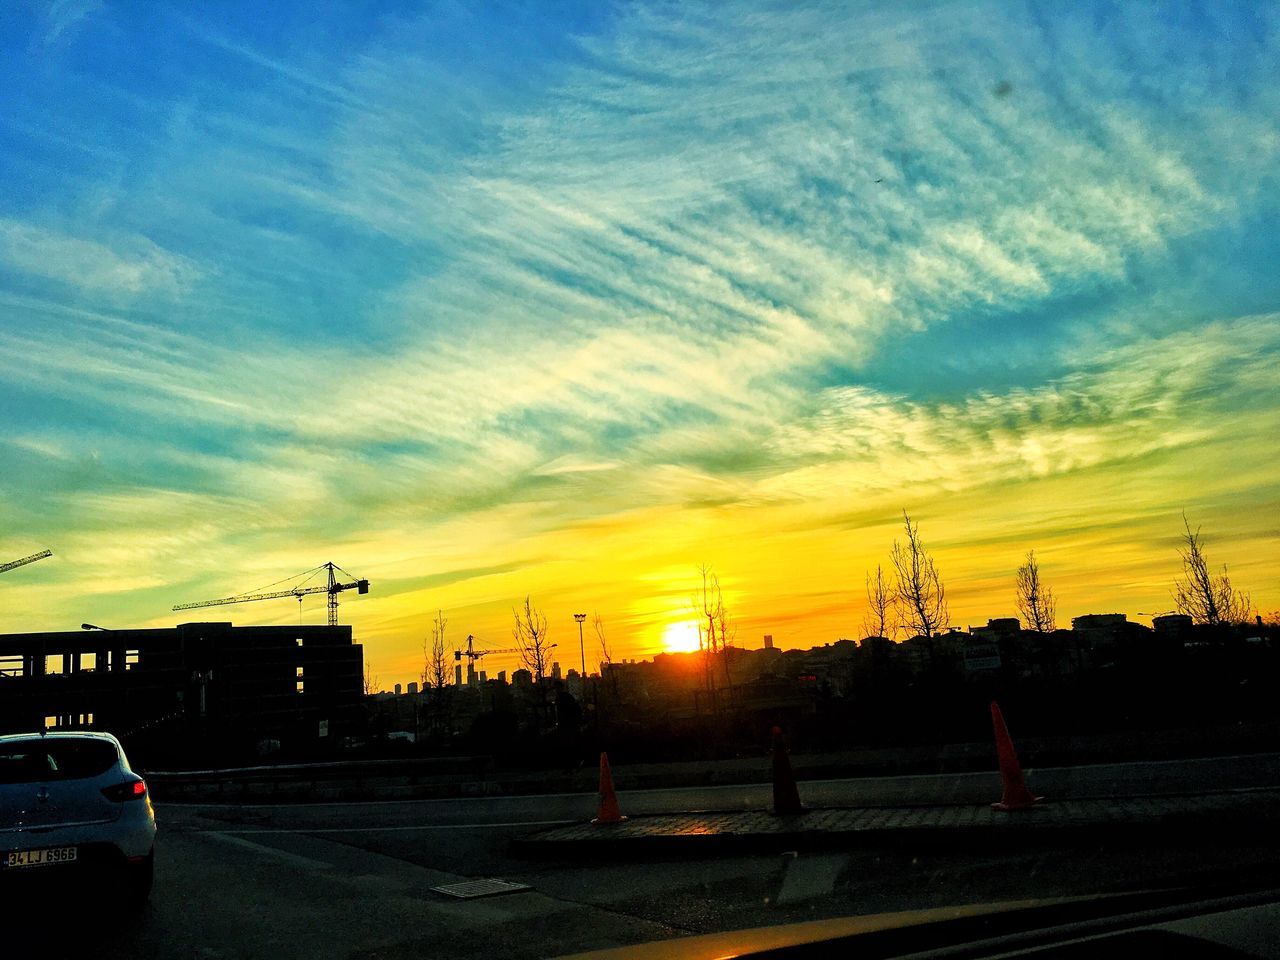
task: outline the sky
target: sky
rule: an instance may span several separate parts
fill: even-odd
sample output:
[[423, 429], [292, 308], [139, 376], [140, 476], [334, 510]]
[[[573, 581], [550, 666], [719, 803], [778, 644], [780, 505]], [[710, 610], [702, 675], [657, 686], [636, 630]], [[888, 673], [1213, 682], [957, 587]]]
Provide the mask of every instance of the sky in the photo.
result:
[[[1058, 622], [1091, 612], [1167, 612], [1184, 514], [1263, 613], [1280, 608], [1280, 420], [1280, 8], [1266, 3], [308, 3], [147, 4], [117, 0], [17, 1], [0, 17], [0, 560], [51, 548], [55, 556], [0, 576], [0, 630], [165, 626], [198, 618], [260, 623], [324, 622], [323, 596], [173, 613], [172, 605], [248, 592], [331, 560], [372, 586], [340, 605], [381, 685], [417, 679], [432, 614], [444, 611], [450, 647], [473, 633], [483, 648], [511, 647], [512, 607], [527, 596], [547, 614], [564, 668], [577, 663], [575, 612], [600, 613], [616, 657], [644, 657], [686, 641], [700, 565], [717, 573], [742, 646], [805, 647], [863, 634], [865, 572], [887, 562], [907, 510], [941, 570], [957, 627], [1014, 614], [1014, 572], [1031, 548], [1058, 600]], [[492, 655], [489, 671], [516, 667], [514, 656]]]

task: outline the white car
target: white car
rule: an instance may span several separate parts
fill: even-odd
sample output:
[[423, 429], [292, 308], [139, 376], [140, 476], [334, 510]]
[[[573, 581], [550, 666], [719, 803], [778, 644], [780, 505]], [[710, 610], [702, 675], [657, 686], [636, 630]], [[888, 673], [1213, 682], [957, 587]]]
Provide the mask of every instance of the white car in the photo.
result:
[[104, 869], [124, 876], [123, 892], [141, 902], [149, 893], [153, 882], [156, 823], [145, 780], [132, 771], [119, 741], [109, 734], [86, 732], [49, 732], [0, 736], [0, 883], [22, 886], [39, 877], [76, 877]]

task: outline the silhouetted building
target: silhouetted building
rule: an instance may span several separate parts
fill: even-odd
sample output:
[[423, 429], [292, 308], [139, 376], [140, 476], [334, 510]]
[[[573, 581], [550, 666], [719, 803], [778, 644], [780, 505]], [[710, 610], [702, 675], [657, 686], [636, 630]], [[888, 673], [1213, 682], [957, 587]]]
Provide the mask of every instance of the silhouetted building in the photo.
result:
[[1107, 631], [1114, 631], [1123, 624], [1128, 623], [1126, 614], [1112, 613], [1114, 614], [1094, 614], [1079, 616], [1072, 619], [1072, 628], [1074, 632]]
[[1180, 639], [1189, 634], [1194, 623], [1190, 616], [1182, 614], [1169, 614], [1153, 618], [1153, 628], [1158, 635]]
[[773, 635], [764, 635], [763, 641], [764, 643], [764, 649], [769, 650], [774, 648]]
[[986, 626], [970, 627], [970, 634], [975, 638], [985, 641], [1017, 634], [1021, 628], [1020, 621], [1016, 618], [997, 618], [988, 620]]
[[408, 695], [416, 695], [419, 691], [419, 687], [417, 682], [409, 682], [407, 689]]
[[251, 753], [256, 743], [269, 739], [294, 744], [338, 735], [360, 715], [363, 677], [362, 646], [353, 643], [350, 626], [272, 626], [238, 627], [224, 623], [186, 623], [172, 628], [11, 634], [0, 636], [0, 733], [52, 727], [106, 730], [124, 738], [144, 737], [155, 752], [214, 744], [224, 751]]

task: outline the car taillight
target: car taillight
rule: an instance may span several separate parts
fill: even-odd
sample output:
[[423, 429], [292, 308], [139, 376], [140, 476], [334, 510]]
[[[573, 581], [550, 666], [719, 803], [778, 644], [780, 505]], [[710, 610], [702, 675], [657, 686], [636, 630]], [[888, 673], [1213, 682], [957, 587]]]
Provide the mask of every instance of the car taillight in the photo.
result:
[[146, 784], [144, 779], [135, 779], [101, 789], [102, 794], [108, 799], [115, 802], [122, 802], [134, 799], [140, 799], [146, 795]]

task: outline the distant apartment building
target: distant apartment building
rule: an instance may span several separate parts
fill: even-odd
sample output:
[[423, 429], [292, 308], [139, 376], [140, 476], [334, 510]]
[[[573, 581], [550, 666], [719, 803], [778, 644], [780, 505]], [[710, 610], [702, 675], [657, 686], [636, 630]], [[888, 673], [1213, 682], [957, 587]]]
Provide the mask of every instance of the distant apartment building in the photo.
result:
[[1079, 616], [1072, 619], [1072, 629], [1076, 632], [1107, 631], [1114, 631], [1128, 622], [1126, 614], [1116, 613], [1110, 614], [1092, 614]]
[[963, 653], [963, 669], [966, 674], [981, 674], [1000, 670], [1003, 662], [1001, 657], [999, 645], [993, 639], [985, 640], [975, 638], [972, 642], [965, 645]]

